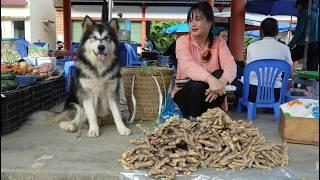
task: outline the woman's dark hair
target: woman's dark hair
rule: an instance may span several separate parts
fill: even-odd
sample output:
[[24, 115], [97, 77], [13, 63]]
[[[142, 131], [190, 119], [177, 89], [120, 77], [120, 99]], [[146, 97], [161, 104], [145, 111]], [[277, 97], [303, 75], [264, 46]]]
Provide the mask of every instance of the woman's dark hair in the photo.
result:
[[211, 57], [211, 49], [213, 45], [213, 42], [214, 38], [212, 32], [214, 24], [214, 16], [212, 7], [209, 3], [205, 1], [202, 1], [193, 5], [192, 5], [188, 12], [187, 19], [187, 21], [189, 24], [192, 18], [193, 20], [194, 12], [198, 11], [202, 13], [207, 21], [211, 22], [212, 24], [208, 34], [208, 39], [209, 43], [208, 47], [208, 51], [203, 54], [202, 59], [207, 62]]
[[261, 23], [260, 27], [262, 32], [263, 32], [264, 37], [273, 37], [277, 36], [279, 31], [278, 28], [278, 23], [276, 19], [272, 18], [268, 18], [264, 19]]

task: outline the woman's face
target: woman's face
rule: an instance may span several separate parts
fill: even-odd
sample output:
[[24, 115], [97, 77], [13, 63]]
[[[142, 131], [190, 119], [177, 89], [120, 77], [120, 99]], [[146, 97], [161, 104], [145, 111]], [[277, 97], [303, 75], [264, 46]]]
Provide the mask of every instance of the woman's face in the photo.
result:
[[209, 31], [212, 23], [207, 20], [204, 16], [199, 10], [195, 10], [191, 16], [188, 23], [189, 23], [189, 27], [190, 31], [191, 34], [196, 37], [201, 36], [208, 36]]

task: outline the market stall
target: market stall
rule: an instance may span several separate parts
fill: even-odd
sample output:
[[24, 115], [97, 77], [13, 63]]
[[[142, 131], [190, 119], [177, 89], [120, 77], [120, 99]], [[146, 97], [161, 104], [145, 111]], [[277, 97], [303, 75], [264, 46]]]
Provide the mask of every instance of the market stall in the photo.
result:
[[49, 57], [47, 44], [42, 47], [35, 44], [25, 43], [23, 47], [17, 39], [2, 39], [1, 44], [1, 113], [1, 135], [9, 133], [18, 128], [26, 121], [28, 115], [39, 110], [46, 110], [64, 100], [65, 96], [64, 83], [64, 79], [62, 76], [62, 72], [59, 72], [56, 67], [56, 57]]

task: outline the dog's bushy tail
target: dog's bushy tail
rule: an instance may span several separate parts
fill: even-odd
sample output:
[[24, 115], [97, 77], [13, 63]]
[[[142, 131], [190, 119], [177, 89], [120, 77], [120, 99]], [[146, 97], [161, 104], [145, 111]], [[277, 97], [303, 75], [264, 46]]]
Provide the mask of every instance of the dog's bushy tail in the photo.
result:
[[28, 120], [38, 123], [42, 124], [43, 123], [50, 123], [54, 124], [58, 123], [57, 119], [56, 119], [59, 114], [59, 113], [47, 111], [38, 111], [32, 114], [28, 117]]
[[57, 124], [63, 121], [69, 121], [73, 119], [75, 115], [76, 111], [74, 110], [66, 110], [61, 113], [46, 111], [40, 111], [33, 113], [30, 117], [29, 115], [28, 120], [30, 120], [34, 122], [42, 124], [42, 123], [51, 124]]

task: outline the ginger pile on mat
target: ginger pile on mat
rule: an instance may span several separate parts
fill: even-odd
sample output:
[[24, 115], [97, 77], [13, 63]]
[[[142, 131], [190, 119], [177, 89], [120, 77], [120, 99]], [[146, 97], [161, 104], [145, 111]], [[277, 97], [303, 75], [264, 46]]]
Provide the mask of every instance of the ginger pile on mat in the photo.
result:
[[154, 130], [150, 131], [138, 124], [137, 126], [144, 132], [145, 138], [129, 141], [136, 146], [122, 154], [121, 165], [126, 169], [140, 169], [144, 168], [149, 169], [148, 175], [155, 178], [163, 178], [174, 179], [175, 175], [181, 172], [188, 175], [197, 170], [199, 166], [206, 168], [207, 167], [222, 169], [227, 169], [227, 168], [240, 170], [246, 168], [270, 169], [275, 166], [284, 166], [288, 165], [288, 151], [286, 143], [280, 144], [266, 144], [264, 136], [255, 128], [251, 122], [246, 122], [241, 120], [235, 121], [230, 118], [226, 113], [219, 108], [210, 109], [199, 117], [197, 122], [192, 122], [188, 120], [180, 118], [171, 118]]

